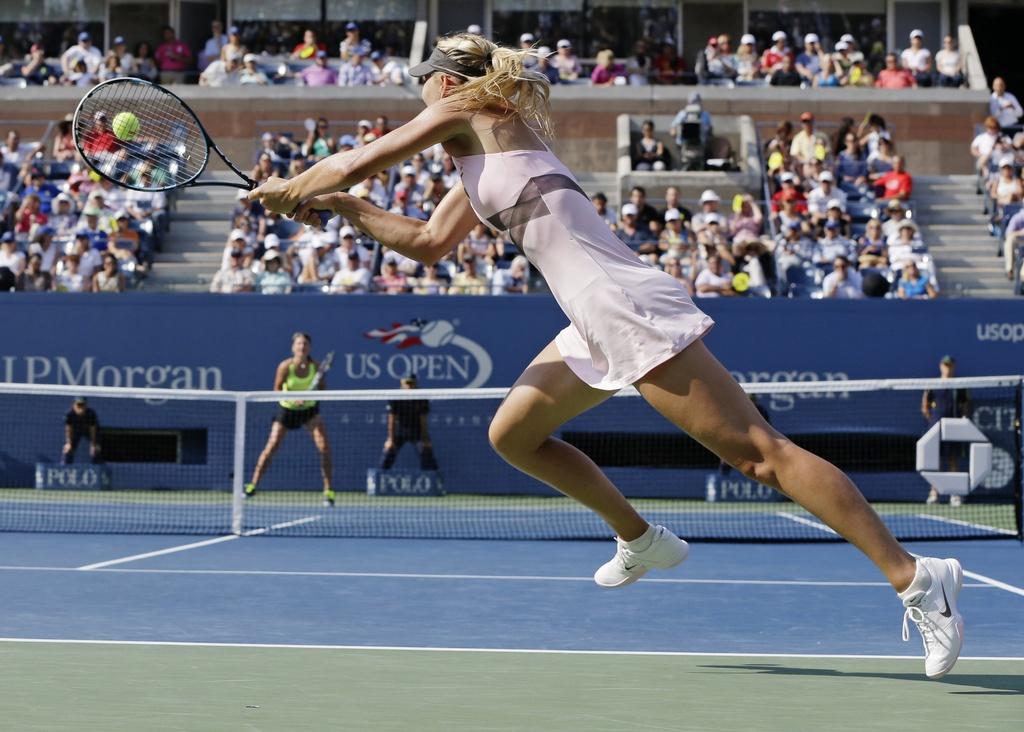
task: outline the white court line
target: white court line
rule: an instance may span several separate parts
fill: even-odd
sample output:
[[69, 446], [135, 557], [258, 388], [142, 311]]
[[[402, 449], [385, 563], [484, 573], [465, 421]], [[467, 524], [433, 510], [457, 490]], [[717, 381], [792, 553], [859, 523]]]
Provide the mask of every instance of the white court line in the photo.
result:
[[967, 527], [1004, 535], [1015, 538], [1018, 534], [1014, 531], [961, 520], [948, 518], [921, 513], [916, 515], [919, 518], [959, 526]]
[[818, 521], [810, 519], [783, 511], [779, 511], [775, 515], [792, 521], [804, 525], [820, 530], [833, 535], [838, 535], [833, 529]]
[[963, 570], [963, 575], [996, 588], [1001, 589], [1024, 597], [1024, 588], [1019, 587], [967, 570]]
[[[920, 661], [919, 656], [909, 655], [762, 653], [671, 651], [640, 651], [618, 650], [505, 648], [396, 646], [240, 643], [119, 640], [0, 637], [0, 643], [68, 644], [85, 645], [104, 645], [262, 649], [334, 650], [345, 651], [392, 651], [446, 653], [484, 653], [507, 654], [639, 656], [733, 658], [851, 659]], [[1024, 657], [974, 656], [961, 656], [960, 661], [1024, 661]]]
[[[594, 578], [587, 576], [489, 575], [467, 574], [448, 574], [318, 571], [255, 570], [180, 569], [135, 568], [94, 569], [98, 572], [133, 574], [229, 575], [362, 578], [447, 580], [524, 581], [577, 582], [592, 583]], [[639, 581], [646, 583], [696, 585], [737, 585], [841, 587], [889, 587], [889, 583], [882, 581], [774, 580], [739, 579], [677, 578], [644, 578]], [[0, 566], [0, 571], [35, 571], [56, 572], [79, 571], [74, 568], [59, 567], [19, 566]], [[991, 583], [966, 583], [964, 587], [973, 588], [996, 589]]]
[[[231, 534], [210, 539], [166, 548], [149, 552], [137, 554], [77, 567], [76, 570], [87, 571], [96, 570], [111, 566], [140, 560], [195, 549], [242, 538], [238, 535]], [[244, 532], [241, 536], [256, 536], [270, 531], [307, 523], [318, 520], [321, 516], [310, 516], [299, 519], [280, 523], [265, 527]]]

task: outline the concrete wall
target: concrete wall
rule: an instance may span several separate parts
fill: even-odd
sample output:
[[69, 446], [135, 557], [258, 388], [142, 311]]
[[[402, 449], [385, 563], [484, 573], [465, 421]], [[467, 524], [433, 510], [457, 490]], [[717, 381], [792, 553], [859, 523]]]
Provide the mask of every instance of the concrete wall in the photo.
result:
[[[847, 115], [859, 121], [867, 112], [877, 112], [887, 119], [899, 150], [907, 155], [912, 174], [969, 173], [972, 169], [968, 148], [974, 125], [984, 119], [987, 108], [986, 91], [930, 89], [900, 91], [846, 89], [700, 88], [705, 107], [714, 115], [749, 115], [755, 122], [797, 118], [802, 111], [813, 111], [819, 119], [836, 121]], [[219, 144], [232, 157], [246, 164], [252, 159], [259, 120], [292, 120], [298, 133], [304, 118], [323, 114], [332, 120], [353, 121], [383, 113], [394, 119], [409, 119], [423, 108], [416, 91], [394, 88], [356, 90], [335, 88], [272, 87], [264, 90], [209, 89], [190, 86], [175, 89], [192, 105]], [[632, 87], [611, 89], [572, 86], [555, 88], [551, 96], [557, 133], [555, 148], [570, 166], [583, 171], [616, 171], [616, 117], [622, 113], [637, 116], [672, 115], [683, 106], [694, 87]], [[25, 89], [0, 88], [0, 119], [57, 119], [74, 109], [82, 93], [78, 89], [44, 87]]]

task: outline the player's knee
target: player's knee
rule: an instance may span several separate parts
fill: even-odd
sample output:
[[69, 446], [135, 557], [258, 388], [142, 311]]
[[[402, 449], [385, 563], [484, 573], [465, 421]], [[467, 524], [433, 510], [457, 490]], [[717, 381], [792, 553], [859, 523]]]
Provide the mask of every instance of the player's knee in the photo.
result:
[[509, 462], [514, 462], [519, 457], [535, 449], [535, 445], [531, 445], [524, 430], [515, 423], [495, 418], [492, 422], [488, 431], [489, 442], [496, 452]]
[[737, 470], [747, 477], [761, 484], [777, 488], [779, 487], [778, 473], [783, 460], [786, 447], [790, 444], [788, 440], [783, 439], [774, 439], [764, 444], [753, 447], [747, 453], [732, 460], [728, 460]]

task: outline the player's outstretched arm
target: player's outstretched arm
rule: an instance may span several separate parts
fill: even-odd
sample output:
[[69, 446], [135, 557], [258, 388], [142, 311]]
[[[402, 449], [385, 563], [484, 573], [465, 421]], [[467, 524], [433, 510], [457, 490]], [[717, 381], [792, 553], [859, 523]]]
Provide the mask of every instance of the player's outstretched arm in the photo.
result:
[[464, 239], [478, 221], [460, 181], [444, 197], [428, 221], [423, 221], [380, 209], [363, 199], [343, 193], [320, 196], [303, 203], [293, 217], [298, 221], [315, 225], [319, 223], [319, 216], [312, 211], [328, 209], [345, 216], [354, 226], [386, 246], [412, 259], [426, 263], [434, 263]]
[[436, 105], [424, 110], [408, 123], [364, 146], [329, 156], [296, 177], [288, 180], [272, 178], [249, 193], [250, 200], [258, 200], [263, 207], [275, 213], [291, 215], [302, 202], [315, 197], [344, 190], [389, 167], [400, 163], [435, 144], [468, 134], [470, 130], [466, 113]]

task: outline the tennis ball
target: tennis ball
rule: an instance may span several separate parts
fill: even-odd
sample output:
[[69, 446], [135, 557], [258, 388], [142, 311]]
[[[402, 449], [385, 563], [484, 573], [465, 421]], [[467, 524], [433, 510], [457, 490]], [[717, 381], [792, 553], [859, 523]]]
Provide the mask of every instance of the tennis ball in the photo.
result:
[[112, 125], [112, 130], [117, 138], [124, 141], [131, 141], [138, 133], [140, 128], [140, 124], [135, 114], [131, 112], [121, 112], [115, 116]]
[[434, 348], [446, 345], [451, 341], [455, 334], [455, 328], [450, 322], [442, 320], [438, 320], [427, 323], [422, 329], [419, 335], [422, 342], [428, 347]]
[[732, 277], [732, 286], [734, 291], [742, 293], [748, 291], [750, 284], [750, 276], [745, 272], [739, 272]]

